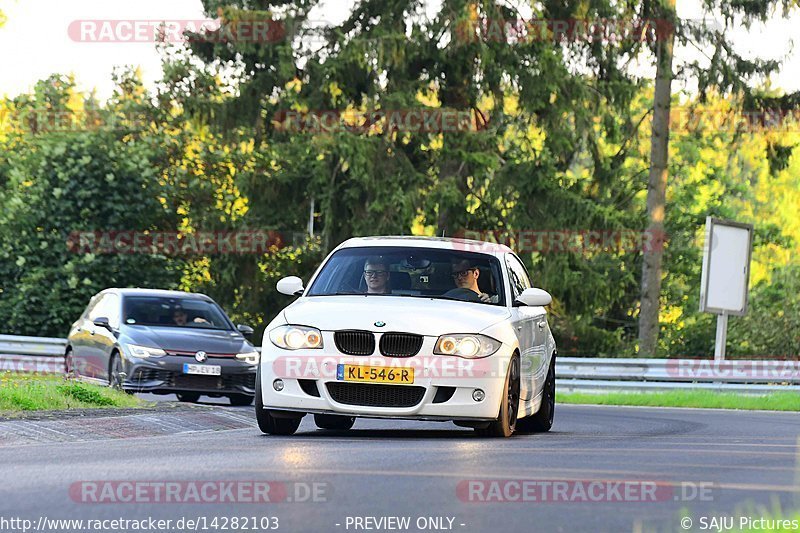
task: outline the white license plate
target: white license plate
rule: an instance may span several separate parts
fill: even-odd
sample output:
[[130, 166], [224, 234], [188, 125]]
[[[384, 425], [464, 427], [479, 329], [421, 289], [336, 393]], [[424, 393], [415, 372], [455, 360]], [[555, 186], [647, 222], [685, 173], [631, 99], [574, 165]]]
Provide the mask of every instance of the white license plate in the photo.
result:
[[210, 375], [221, 375], [221, 366], [217, 365], [205, 365], [184, 363], [183, 368], [183, 374]]

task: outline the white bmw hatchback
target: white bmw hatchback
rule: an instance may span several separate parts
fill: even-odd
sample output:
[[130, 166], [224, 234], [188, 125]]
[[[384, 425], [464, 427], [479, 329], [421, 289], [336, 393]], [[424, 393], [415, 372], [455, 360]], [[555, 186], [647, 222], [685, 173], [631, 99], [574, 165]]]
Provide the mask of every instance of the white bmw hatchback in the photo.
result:
[[457, 239], [410, 237], [372, 237], [349, 239], [330, 253], [304, 288], [301, 278], [287, 277], [277, 282], [279, 292], [300, 297], [280, 312], [265, 330], [256, 388], [256, 416], [263, 433], [285, 435], [294, 433], [304, 415], [313, 413], [316, 425], [324, 429], [349, 430], [357, 417], [452, 421], [488, 436], [509, 437], [515, 432], [547, 431], [552, 427], [555, 403], [555, 342], [548, 325], [546, 308], [552, 297], [544, 290], [532, 287], [525, 267], [512, 250], [503, 245]]

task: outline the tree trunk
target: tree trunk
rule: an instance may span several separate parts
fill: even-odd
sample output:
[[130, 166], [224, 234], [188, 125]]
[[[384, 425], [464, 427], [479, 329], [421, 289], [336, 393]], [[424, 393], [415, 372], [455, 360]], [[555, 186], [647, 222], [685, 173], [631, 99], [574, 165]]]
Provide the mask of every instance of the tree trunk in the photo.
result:
[[661, 19], [668, 21], [669, 29], [663, 33], [659, 32], [656, 53], [657, 68], [655, 84], [653, 118], [651, 136], [651, 158], [646, 206], [648, 222], [647, 232], [652, 237], [643, 241], [656, 243], [643, 251], [643, 263], [639, 320], [639, 356], [644, 357], [652, 357], [656, 351], [659, 331], [659, 305], [662, 271], [663, 242], [665, 213], [669, 137], [670, 129], [669, 121], [671, 101], [671, 94], [673, 47], [675, 35], [674, 28], [676, 0], [662, 0], [660, 11]]

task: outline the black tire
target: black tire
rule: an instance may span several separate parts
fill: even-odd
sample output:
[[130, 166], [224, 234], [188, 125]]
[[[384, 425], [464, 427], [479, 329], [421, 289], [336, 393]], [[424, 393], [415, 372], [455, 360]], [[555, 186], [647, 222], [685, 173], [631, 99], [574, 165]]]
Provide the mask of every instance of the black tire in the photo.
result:
[[257, 421], [259, 428], [264, 434], [281, 435], [290, 435], [295, 433], [300, 424], [302, 417], [292, 418], [277, 418], [270, 415], [269, 411], [264, 408], [262, 397], [260, 377], [260, 368], [259, 368], [256, 380], [255, 409]]
[[190, 403], [194, 403], [198, 402], [201, 395], [200, 393], [190, 392], [179, 392], [175, 394], [179, 402], [183, 402]]
[[517, 425], [517, 431], [527, 433], [537, 433], [549, 431], [553, 425], [555, 408], [555, 395], [556, 391], [555, 368], [555, 355], [553, 355], [543, 389], [542, 401], [538, 412], [528, 417], [518, 420]]
[[123, 391], [122, 383], [122, 379], [120, 375], [123, 371], [123, 365], [122, 360], [119, 354], [115, 352], [111, 356], [111, 360], [109, 364], [109, 387], [113, 389]]
[[65, 353], [64, 360], [64, 370], [66, 378], [73, 378], [77, 377], [75, 371], [73, 355], [73, 350], [68, 347]]
[[519, 357], [516, 353], [511, 359], [505, 382], [503, 397], [498, 418], [490, 423], [488, 427], [484, 428], [476, 428], [477, 434], [481, 436], [505, 438], [512, 436], [516, 427], [520, 396], [520, 364]]
[[232, 394], [228, 396], [232, 406], [248, 406], [252, 404], [255, 397], [250, 395], [244, 394]]
[[315, 423], [318, 428], [329, 430], [348, 430], [352, 428], [355, 422], [355, 417], [344, 416], [340, 415], [316, 414], [315, 413], [314, 418]]

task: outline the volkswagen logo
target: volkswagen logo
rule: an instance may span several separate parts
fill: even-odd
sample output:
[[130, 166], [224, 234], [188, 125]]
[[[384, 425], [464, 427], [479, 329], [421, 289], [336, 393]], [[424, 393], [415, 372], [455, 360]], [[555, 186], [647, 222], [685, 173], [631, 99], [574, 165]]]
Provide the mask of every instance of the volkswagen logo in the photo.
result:
[[386, 325], [385, 322], [381, 321], [377, 321], [373, 324], [377, 327], [384, 327]]
[[195, 359], [199, 362], [205, 362], [207, 359], [207, 353], [204, 351], [198, 351], [195, 355]]

